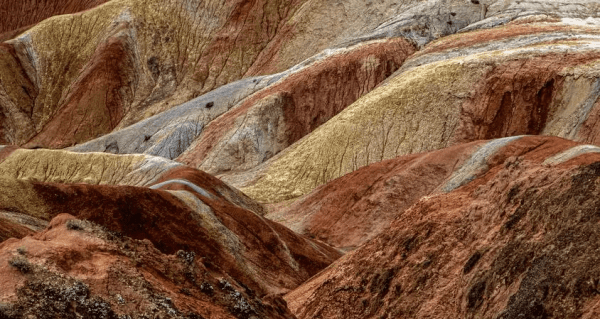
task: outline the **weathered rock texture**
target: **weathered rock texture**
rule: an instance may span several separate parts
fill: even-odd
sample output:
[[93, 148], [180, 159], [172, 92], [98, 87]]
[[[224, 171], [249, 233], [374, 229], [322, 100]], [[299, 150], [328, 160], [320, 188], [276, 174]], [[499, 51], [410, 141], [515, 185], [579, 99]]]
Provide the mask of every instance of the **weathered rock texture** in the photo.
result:
[[[242, 313], [266, 317], [290, 316], [279, 297], [273, 297], [274, 306], [262, 308], [262, 297], [284, 293], [294, 288], [342, 255], [331, 247], [296, 234], [284, 227], [261, 216], [263, 207], [210, 175], [165, 159], [143, 155], [117, 155], [102, 153], [81, 154], [63, 151], [17, 149], [6, 155], [0, 164], [0, 239], [11, 237], [39, 240], [46, 233], [32, 234], [43, 229], [52, 218], [67, 212], [79, 219], [87, 220], [131, 243], [150, 245], [155, 252], [147, 256], [161, 266], [162, 260], [173, 260], [172, 255], [182, 251], [202, 259], [214, 279], [208, 283], [217, 288], [218, 278], [226, 278], [233, 285], [221, 283], [224, 296], [204, 301], [222, 306], [222, 311], [239, 317]], [[65, 287], [54, 287], [59, 290], [79, 282], [90, 287], [89, 275], [84, 270], [94, 266], [97, 254], [104, 255], [104, 244], [92, 244], [98, 239], [91, 239], [90, 246], [77, 247], [73, 253], [55, 251], [56, 255], [70, 263], [83, 263], [81, 272], [70, 273], [71, 268], [50, 270], [32, 266], [42, 273], [24, 278], [2, 297], [17, 304], [6, 309], [10, 313], [21, 314], [21, 307], [35, 299], [29, 291], [40, 285], [42, 290], [52, 276], [68, 275], [74, 277], [64, 282]], [[135, 263], [122, 265], [131, 275], [113, 281], [114, 289], [110, 287], [110, 278], [114, 276], [120, 256], [136, 256], [146, 252], [126, 252], [122, 246], [113, 247], [114, 242], [109, 241], [110, 251], [105, 271], [98, 279], [102, 282], [102, 292], [86, 291], [85, 299], [97, 295], [106, 299], [106, 293], [123, 290], [130, 280], [154, 281], [135, 271], [141, 266]], [[150, 270], [163, 283], [154, 283], [151, 291], [159, 292], [161, 285], [188, 286], [184, 291], [173, 290], [174, 298], [184, 298], [183, 304], [190, 303], [185, 309], [202, 309], [190, 295], [190, 290], [202, 295], [208, 294], [200, 281], [189, 276], [182, 279], [187, 272], [160, 268], [158, 274]], [[55, 248], [43, 246], [39, 266], [54, 262], [52, 252]], [[154, 309], [151, 304], [144, 304], [134, 310], [126, 307], [123, 312], [132, 315]], [[247, 313], [226, 302], [232, 296], [243, 301]], [[135, 300], [159, 298], [148, 292], [131, 297]], [[66, 306], [55, 311], [64, 315], [77, 311]], [[75, 240], [60, 236], [60, 232], [54, 237], [60, 242]], [[204, 267], [194, 272], [206, 278]], [[241, 295], [236, 291], [241, 287], [246, 290]], [[4, 253], [11, 255], [13, 250], [7, 248]], [[11, 240], [12, 245], [22, 245]], [[53, 229], [52, 222], [48, 231]]]
[[0, 1], [0, 318], [495, 318], [592, 318], [600, 316], [597, 223], [596, 208], [600, 126], [600, 3], [596, 0], [344, 0], [66, 0]]
[[83, 11], [97, 6], [108, 1], [106, 0], [48, 0], [20, 1], [2, 0], [0, 3], [0, 15], [2, 19], [0, 22], [0, 41], [4, 41], [12, 38], [25, 31], [41, 21], [56, 15], [68, 14]]
[[349, 249], [355, 248], [386, 229], [399, 213], [411, 206], [422, 197], [428, 195], [437, 189], [482, 145], [482, 141], [460, 145], [435, 152], [409, 155], [373, 164], [334, 180], [316, 189], [312, 192], [290, 203], [285, 202], [273, 207], [267, 217], [286, 225], [295, 231], [318, 239], [340, 248]]
[[308, 134], [366, 93], [397, 70], [407, 56], [414, 52], [413, 47], [404, 40], [376, 41], [343, 50], [338, 50], [322, 60], [312, 64], [284, 78], [244, 100], [239, 106], [210, 123], [188, 150], [178, 157], [178, 161], [195, 166], [212, 174], [235, 170], [247, 170], [262, 163]]
[[[489, 1], [484, 3], [453, 0], [407, 1], [400, 4], [390, 0], [376, 2], [354, 1], [345, 2], [304, 0], [206, 1], [171, 0], [167, 1], [115, 0], [99, 6], [94, 2], [73, 3], [58, 1], [40, 4], [38, 12], [65, 13], [91, 8], [83, 12], [53, 17], [37, 24], [17, 37], [3, 43], [2, 63], [7, 66], [2, 73], [2, 134], [0, 138], [6, 143], [34, 146], [63, 147], [87, 141], [115, 130], [124, 128], [217, 88], [245, 77], [284, 72], [301, 62], [305, 65], [320, 60], [327, 52], [377, 40], [404, 39], [420, 48], [433, 40], [459, 31], [493, 27], [512, 21], [551, 14], [548, 19], [587, 17], [596, 14], [597, 4], [592, 1], [579, 1], [575, 6], [558, 9], [552, 2], [517, 2]], [[13, 5], [5, 10], [12, 16], [24, 10], [31, 4]], [[177, 138], [185, 150], [187, 133]], [[208, 123], [211, 118], [202, 118], [200, 128]]]
[[243, 176], [234, 176], [227, 179], [234, 185], [243, 187], [243, 191], [262, 202], [276, 202], [296, 198], [331, 180], [369, 164], [403, 155], [438, 149], [473, 140], [530, 134], [554, 135], [585, 142], [594, 140], [598, 90], [597, 60], [600, 58], [597, 39], [598, 27], [585, 25], [568, 25], [569, 20], [558, 22], [514, 23], [494, 29], [467, 32], [440, 39], [408, 59], [399, 70], [381, 85], [352, 104], [335, 117], [267, 163]]
[[597, 203], [598, 193], [598, 147], [581, 152], [581, 145], [557, 138], [524, 137], [508, 143], [483, 158], [486, 167], [460, 187], [448, 193], [443, 192], [423, 197], [406, 210], [400, 209], [390, 227], [286, 296], [291, 310], [300, 318], [377, 318], [390, 316], [396, 318], [576, 318], [597, 316], [599, 300], [596, 292], [598, 229]]
[[77, 219], [70, 215], [60, 214], [52, 220], [48, 228], [34, 235], [18, 240], [14, 238], [0, 243], [0, 255], [4, 262], [0, 264], [1, 281], [3, 286], [0, 314], [3, 318], [50, 318], [54, 317], [69, 318], [122, 318], [126, 316], [133, 318], [151, 317], [172, 318], [236, 318], [256, 316], [272, 318], [294, 318], [285, 307], [285, 303], [278, 297], [263, 301], [258, 298], [254, 291], [214, 268], [206, 258], [189, 251], [180, 250], [172, 254], [166, 254], [157, 249], [150, 241], [133, 239], [90, 222]]
[[[413, 5], [412, 1], [399, 7], [393, 0], [374, 4], [355, 0], [341, 6], [328, 2], [306, 0], [282, 1], [273, 0], [241, 1], [187, 1], [179, 0], [157, 1], [120, 0], [113, 1], [81, 13], [53, 17], [38, 24], [12, 40], [5, 42], [2, 63], [11, 65], [2, 75], [3, 140], [9, 143], [61, 147], [83, 142], [134, 123], [245, 76], [281, 72], [327, 48], [406, 34], [405, 38], [412, 39], [407, 33], [373, 32], [377, 26]], [[430, 22], [407, 19], [401, 29], [412, 27], [429, 30], [428, 40], [453, 32], [455, 28], [480, 20], [473, 12], [480, 12], [479, 5], [467, 4], [452, 13], [457, 25], [448, 29], [446, 21], [451, 15], [432, 3], [425, 6], [425, 16], [449, 16]], [[68, 133], [63, 139], [53, 139], [55, 133]], [[61, 122], [61, 117], [71, 119], [69, 124]], [[439, 24], [444, 27], [433, 32]]]

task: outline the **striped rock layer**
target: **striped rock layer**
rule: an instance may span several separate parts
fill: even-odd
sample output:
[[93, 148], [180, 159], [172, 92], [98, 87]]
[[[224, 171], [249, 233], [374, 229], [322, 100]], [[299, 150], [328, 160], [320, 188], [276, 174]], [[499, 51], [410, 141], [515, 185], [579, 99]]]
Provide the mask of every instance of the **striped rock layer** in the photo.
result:
[[433, 42], [407, 59], [399, 70], [376, 88], [356, 101], [330, 120], [265, 164], [251, 172], [228, 178], [232, 184], [242, 187], [243, 191], [259, 201], [272, 203], [296, 198], [329, 181], [367, 165], [398, 156], [439, 149], [475, 140], [531, 134], [551, 135], [593, 144], [597, 136], [596, 117], [598, 110], [598, 81], [597, 64], [598, 58], [597, 25], [578, 25], [566, 19], [557, 22], [514, 22], [497, 28], [459, 33]]
[[600, 5], [597, 0], [379, 0], [122, 0], [72, 1], [66, 0], [0, 1], [0, 318], [457, 318], [594, 318], [600, 316], [597, 208], [599, 167]]

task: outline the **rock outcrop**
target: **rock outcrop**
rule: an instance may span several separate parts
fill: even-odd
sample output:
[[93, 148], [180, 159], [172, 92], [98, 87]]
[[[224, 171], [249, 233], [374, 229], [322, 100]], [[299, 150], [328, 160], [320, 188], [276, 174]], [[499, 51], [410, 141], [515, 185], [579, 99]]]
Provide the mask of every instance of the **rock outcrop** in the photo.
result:
[[390, 227], [286, 296], [290, 309], [300, 318], [379, 318], [383, 316], [414, 318], [543, 318], [550, 317], [573, 318], [594, 318], [598, 313], [598, 297], [596, 292], [597, 262], [598, 223], [597, 208], [599, 149], [556, 138], [538, 137], [522, 137], [479, 157], [480, 165], [476, 175], [460, 173], [471, 160], [454, 171], [461, 174], [462, 185], [449, 192], [442, 191], [420, 198], [409, 209], [399, 210]]
[[67, 214], [60, 214], [51, 221], [48, 228], [34, 235], [18, 240], [14, 238], [0, 243], [0, 256], [4, 262], [0, 264], [1, 281], [4, 288], [0, 296], [3, 301], [0, 311], [2, 318], [49, 318], [53, 317], [114, 318], [128, 317], [133, 318], [151, 317], [172, 318], [235, 318], [257, 316], [272, 318], [295, 318], [285, 307], [285, 302], [278, 297], [266, 298], [263, 303], [254, 291], [214, 268], [206, 258], [189, 251], [180, 250], [171, 254], [162, 253], [149, 240], [136, 240], [88, 221], [77, 219]]
[[[18, 318], [23, 306], [37, 299], [35, 289], [71, 289], [70, 285], [87, 286], [81, 298], [92, 302], [97, 296], [106, 302], [108, 309], [134, 316], [139, 309], [116, 307], [117, 303], [105, 294], [124, 289], [130, 280], [137, 280], [141, 286], [145, 281], [153, 287], [142, 294], [133, 289], [133, 300], [155, 300], [164, 285], [171, 285], [172, 298], [183, 298], [175, 313], [169, 314], [173, 319], [184, 308], [195, 313], [204, 308], [190, 297], [191, 291], [203, 296], [207, 294], [206, 287], [221, 287], [223, 296], [213, 298], [212, 292], [201, 299], [219, 305], [222, 313], [237, 316], [243, 314], [271, 317], [290, 316], [278, 295], [296, 287], [339, 257], [340, 252], [324, 244], [296, 234], [284, 227], [261, 216], [264, 212], [262, 206], [210, 175], [165, 159], [143, 155], [117, 155], [102, 153], [79, 154], [65, 151], [17, 149], [6, 155], [0, 164], [0, 227], [0, 238], [16, 237], [22, 240], [9, 239], [0, 245], [8, 262], [4, 271], [19, 272], [9, 266], [14, 247], [39, 250], [40, 255], [27, 261], [27, 267], [36, 270], [32, 275], [26, 272], [11, 290], [6, 290], [2, 298], [17, 303], [5, 309], [10, 318]], [[162, 262], [175, 263], [174, 270], [159, 268], [147, 270], [161, 282], [155, 282], [139, 272], [142, 266], [133, 262], [140, 253], [155, 263], [152, 267], [165, 267]], [[106, 267], [97, 278], [84, 270], [94, 266], [98, 259], [108, 258]], [[192, 256], [187, 268], [177, 264], [177, 253]], [[74, 235], [64, 231], [65, 227], [77, 230], [87, 229], [96, 235]], [[242, 300], [247, 313], [226, 302], [233, 297]], [[68, 304], [58, 306], [57, 314], [67, 315], [80, 310], [68, 308]], [[64, 223], [63, 213], [68, 213], [78, 220], [74, 227]], [[129, 277], [111, 279], [119, 267], [124, 267]], [[59, 287], [50, 286], [53, 278], [64, 278]], [[192, 267], [194, 256], [203, 261], [199, 269]], [[56, 269], [47, 265], [60, 262], [72, 264]], [[263, 297], [276, 303], [270, 308], [262, 304]], [[43, 309], [33, 309], [32, 315], [42, 316]], [[194, 277], [196, 273], [207, 280], [203, 289], [201, 280]], [[81, 247], [77, 236], [88, 237]], [[142, 309], [155, 309], [152, 304], [143, 304]], [[101, 283], [102, 291], [95, 290], [93, 285]], [[123, 259], [133, 258], [132, 262], [123, 264]], [[55, 250], [70, 243], [73, 247]], [[130, 246], [143, 246], [139, 252]], [[63, 220], [59, 228], [55, 219]], [[77, 264], [79, 271], [70, 273]], [[51, 220], [47, 230], [42, 231]], [[105, 242], [97, 243], [99, 237]], [[26, 258], [17, 254], [15, 258]]]

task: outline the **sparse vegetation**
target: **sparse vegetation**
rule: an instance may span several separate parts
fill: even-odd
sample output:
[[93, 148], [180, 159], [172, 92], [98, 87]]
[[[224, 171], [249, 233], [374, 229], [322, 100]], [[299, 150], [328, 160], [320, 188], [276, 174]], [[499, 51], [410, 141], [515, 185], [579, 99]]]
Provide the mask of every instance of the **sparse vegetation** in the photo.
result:
[[88, 223], [88, 222], [81, 220], [75, 219], [71, 219], [73, 220], [68, 220], [66, 224], [66, 228], [70, 230], [75, 230], [80, 231], [85, 230]]
[[182, 250], [178, 250], [176, 254], [178, 258], [179, 258], [184, 262], [189, 265], [191, 265], [194, 261], [196, 255], [195, 252], [191, 251], [190, 252]]
[[214, 293], [214, 289], [212, 285], [208, 282], [203, 282], [200, 286], [200, 290], [204, 293], [210, 296], [212, 296]]
[[245, 319], [250, 317], [256, 313], [255, 309], [251, 306], [244, 296], [231, 285], [228, 281], [224, 279], [219, 279], [219, 286], [223, 291], [228, 293], [226, 298], [228, 303], [228, 309], [235, 315], [239, 318]]
[[16, 250], [18, 254], [19, 253], [21, 255], [25, 255], [27, 252], [26, 248], [24, 246], [20, 246], [22, 247], [18, 247]]
[[2, 311], [5, 318], [12, 319], [39, 318], [63, 318], [116, 319], [120, 319], [112, 310], [109, 303], [98, 297], [92, 297], [88, 286], [80, 281], [58, 276], [48, 271], [42, 270], [32, 275], [25, 285], [17, 290], [18, 302], [12, 305], [6, 305]]
[[20, 272], [25, 274], [30, 272], [31, 271], [33, 267], [29, 260], [23, 256], [16, 256], [12, 258], [11, 258], [9, 262], [9, 264], [19, 270]]

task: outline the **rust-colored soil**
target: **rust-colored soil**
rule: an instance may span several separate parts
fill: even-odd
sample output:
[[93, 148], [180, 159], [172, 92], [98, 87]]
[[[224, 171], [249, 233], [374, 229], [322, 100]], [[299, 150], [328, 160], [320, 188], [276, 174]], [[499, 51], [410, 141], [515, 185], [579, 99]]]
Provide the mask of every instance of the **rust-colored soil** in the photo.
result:
[[472, 99], [468, 100], [462, 107], [459, 125], [452, 139], [452, 143], [459, 143], [476, 139], [487, 139], [526, 134], [540, 134], [554, 111], [551, 106], [561, 91], [564, 78], [559, 72], [566, 68], [590, 62], [600, 58], [600, 54], [594, 53], [587, 54], [573, 54], [549, 55], [519, 60], [509, 61], [494, 68], [475, 86]]
[[0, 30], [0, 40], [7, 40], [2, 38], [2, 34], [17, 30], [21, 31], [47, 18], [57, 15], [73, 13], [83, 11], [97, 6], [108, 1], [106, 0], [48, 0], [22, 1], [2, 0], [0, 3]]
[[129, 45], [126, 38], [109, 38], [104, 45], [99, 46], [80, 76], [71, 87], [69, 94], [65, 99], [64, 105], [48, 124], [26, 145], [42, 145], [53, 148], [61, 148], [83, 142], [110, 132], [114, 129], [121, 120], [125, 111], [125, 106], [130, 104], [133, 92], [129, 89], [136, 80], [134, 61], [132, 54], [132, 49]]
[[583, 162], [577, 158], [558, 166], [541, 164], [546, 158], [576, 145], [569, 141], [553, 138], [536, 137], [520, 139], [507, 145], [487, 160], [490, 170], [456, 191], [423, 197], [408, 209], [398, 214], [389, 228], [306, 283], [286, 296], [292, 311], [300, 318], [378, 318], [385, 315], [397, 318], [545, 318], [553, 317], [575, 318], [596, 313], [599, 300], [595, 292], [597, 272], [598, 255], [590, 253], [598, 248], [598, 217], [596, 213], [600, 154], [588, 154]]
[[299, 232], [318, 239], [340, 248], [347, 249], [356, 248], [388, 227], [392, 220], [422, 197], [431, 193], [456, 170], [482, 141], [451, 147], [440, 151], [403, 156], [373, 164], [330, 182], [288, 205], [279, 205], [267, 216]]
[[54, 318], [77, 314], [85, 318], [121, 318], [126, 315], [132, 318], [237, 318], [255, 316], [274, 318], [293, 318], [280, 298], [272, 296], [261, 301], [254, 291], [210, 265], [209, 257], [182, 250], [172, 254], [166, 254], [160, 251], [148, 240], [135, 240], [92, 223], [76, 219], [72, 215], [61, 214], [54, 218], [47, 229], [37, 234], [19, 240], [13, 239], [0, 243], [0, 255], [4, 262], [0, 264], [1, 281], [5, 288], [0, 294], [4, 303], [0, 311], [3, 318]]

